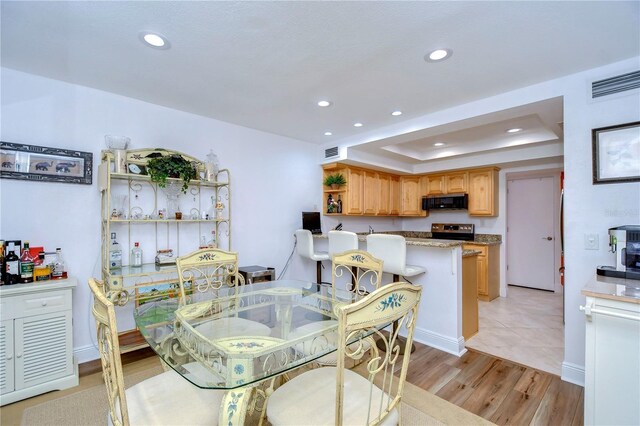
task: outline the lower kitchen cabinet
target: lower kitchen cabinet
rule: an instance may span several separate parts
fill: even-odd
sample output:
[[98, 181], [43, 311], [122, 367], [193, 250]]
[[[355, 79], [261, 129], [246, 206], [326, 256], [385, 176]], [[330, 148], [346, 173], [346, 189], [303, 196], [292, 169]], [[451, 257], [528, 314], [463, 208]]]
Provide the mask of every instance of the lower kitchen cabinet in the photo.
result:
[[478, 265], [477, 256], [462, 257], [462, 334], [465, 340], [468, 340], [477, 333], [479, 329], [478, 294]]
[[637, 298], [626, 297], [629, 301], [615, 300], [611, 293], [616, 294], [616, 285], [611, 285], [612, 289], [601, 297], [587, 296], [584, 309], [586, 322], [585, 351], [584, 425], [640, 425], [640, 305]]
[[500, 288], [500, 258], [499, 245], [487, 245], [466, 244], [462, 245], [464, 249], [478, 250], [481, 252], [477, 257], [477, 279], [478, 299], [485, 301], [490, 301], [499, 296]]
[[0, 287], [0, 406], [50, 391], [69, 388], [78, 385], [78, 369], [73, 356], [72, 305], [72, 290], [76, 285], [76, 279], [70, 279], [13, 285]]

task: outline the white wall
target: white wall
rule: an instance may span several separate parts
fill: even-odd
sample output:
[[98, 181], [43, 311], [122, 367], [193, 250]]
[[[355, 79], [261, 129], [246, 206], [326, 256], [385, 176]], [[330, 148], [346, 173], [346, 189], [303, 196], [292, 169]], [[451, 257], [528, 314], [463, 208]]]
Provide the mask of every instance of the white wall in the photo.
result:
[[[2, 124], [0, 137], [3, 141], [81, 150], [92, 152], [95, 165], [99, 163], [101, 150], [105, 149], [104, 134], [130, 136], [132, 148], [159, 147], [175, 149], [202, 159], [212, 148], [218, 155], [222, 168], [230, 168], [232, 180], [232, 249], [239, 252], [241, 265], [254, 264], [276, 267], [279, 274], [293, 247], [293, 231], [301, 226], [301, 211], [312, 210], [314, 205], [320, 205], [321, 189], [321, 169], [318, 164], [320, 150], [316, 145], [258, 131], [92, 89], [6, 69], [1, 69]], [[0, 238], [28, 240], [49, 250], [62, 246], [70, 274], [78, 278], [79, 285], [74, 296], [74, 346], [81, 362], [99, 357], [91, 344], [95, 340], [89, 309], [90, 295], [86, 282], [90, 276], [100, 277], [100, 200], [95, 172], [92, 185], [30, 182], [0, 179]]]

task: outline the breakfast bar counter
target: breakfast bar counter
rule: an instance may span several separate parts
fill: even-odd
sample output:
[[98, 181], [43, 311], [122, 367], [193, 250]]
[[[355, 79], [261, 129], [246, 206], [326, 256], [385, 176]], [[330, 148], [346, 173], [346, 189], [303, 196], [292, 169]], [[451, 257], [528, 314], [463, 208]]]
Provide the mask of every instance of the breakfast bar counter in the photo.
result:
[[[423, 296], [420, 302], [420, 309], [414, 335], [415, 340], [455, 355], [460, 356], [466, 352], [464, 335], [463, 326], [467, 321], [463, 316], [464, 308], [472, 298], [467, 297], [463, 304], [463, 260], [468, 258], [473, 263], [473, 256], [479, 255], [479, 250], [472, 250], [463, 249], [463, 244], [486, 245], [501, 244], [501, 235], [476, 234], [474, 241], [462, 241], [430, 238], [431, 232], [399, 231], [381, 232], [405, 236], [407, 244], [406, 263], [424, 268], [427, 272], [411, 278], [411, 283], [423, 286]], [[328, 235], [314, 235], [314, 248], [318, 251], [328, 251]], [[358, 234], [359, 248], [366, 251], [366, 234]], [[394, 278], [389, 274], [384, 274], [382, 283], [389, 283]], [[466, 268], [468, 274], [473, 272]]]

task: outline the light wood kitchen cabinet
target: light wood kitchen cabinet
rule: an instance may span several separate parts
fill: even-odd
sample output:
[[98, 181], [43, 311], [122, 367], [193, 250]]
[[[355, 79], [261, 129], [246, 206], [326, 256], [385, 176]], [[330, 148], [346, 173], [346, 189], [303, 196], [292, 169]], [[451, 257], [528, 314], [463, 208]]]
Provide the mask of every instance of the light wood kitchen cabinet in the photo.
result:
[[480, 169], [469, 171], [469, 200], [468, 209], [469, 215], [476, 216], [498, 216], [498, 168], [489, 168], [487, 169]]
[[354, 215], [362, 215], [364, 210], [363, 205], [363, 193], [364, 171], [359, 169], [347, 169], [347, 174], [346, 178], [347, 182], [347, 204], [346, 209], [343, 205], [343, 213]]
[[389, 215], [399, 215], [400, 213], [401, 198], [400, 185], [400, 178], [397, 176], [389, 176], [389, 192], [390, 208]]
[[445, 179], [445, 175], [428, 175], [425, 177], [427, 190], [425, 195], [433, 195], [446, 194]]
[[378, 174], [378, 198], [377, 215], [389, 215], [391, 208], [390, 175]]
[[468, 172], [458, 172], [456, 173], [451, 173], [444, 176], [445, 184], [445, 193], [448, 194], [467, 193], [468, 187], [467, 189]]
[[370, 171], [363, 171], [363, 215], [376, 215], [378, 212], [378, 206], [380, 198], [380, 193], [378, 173]]
[[462, 257], [462, 335], [467, 341], [479, 331], [478, 293], [478, 262], [476, 256]]
[[463, 249], [478, 250], [481, 252], [477, 257], [477, 279], [478, 299], [485, 301], [490, 301], [499, 296], [500, 286], [500, 277], [499, 273], [500, 263], [500, 258], [499, 245], [486, 245], [464, 244]]
[[426, 216], [426, 212], [421, 209], [422, 204], [423, 184], [424, 180], [419, 176], [400, 176], [401, 205], [400, 216]]

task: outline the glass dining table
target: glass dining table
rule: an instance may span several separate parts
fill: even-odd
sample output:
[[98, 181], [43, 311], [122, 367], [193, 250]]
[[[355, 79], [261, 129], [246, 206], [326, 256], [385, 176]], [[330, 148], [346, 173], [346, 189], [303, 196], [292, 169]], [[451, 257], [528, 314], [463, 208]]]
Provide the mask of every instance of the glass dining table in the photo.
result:
[[[162, 360], [176, 372], [199, 388], [227, 390], [220, 411], [223, 424], [243, 424], [247, 405], [263, 411], [268, 393], [260, 385], [269, 384], [272, 391], [276, 377], [331, 353], [337, 349], [338, 325], [335, 309], [358, 298], [357, 294], [344, 290], [333, 291], [331, 286], [296, 280], [278, 280], [227, 288], [214, 299], [197, 300], [197, 294], [192, 294], [192, 301], [181, 306], [176, 299], [169, 298], [145, 301], [134, 310], [135, 322], [143, 337]], [[262, 403], [254, 402], [262, 397]]]

